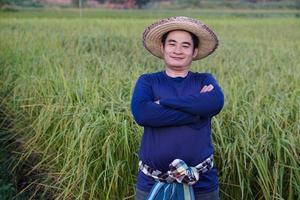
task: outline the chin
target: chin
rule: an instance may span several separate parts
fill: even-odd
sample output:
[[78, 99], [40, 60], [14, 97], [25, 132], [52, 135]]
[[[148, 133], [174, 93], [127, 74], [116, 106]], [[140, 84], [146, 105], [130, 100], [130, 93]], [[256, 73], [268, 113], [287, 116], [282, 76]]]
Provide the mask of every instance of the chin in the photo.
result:
[[182, 67], [186, 65], [183, 63], [175, 62], [171, 62], [167, 64], [169, 65], [167, 66], [170, 66], [174, 68], [184, 68], [186, 67]]
[[188, 67], [184, 67], [180, 65], [170, 65], [169, 67], [176, 71], [180, 71], [188, 69], [186, 68]]

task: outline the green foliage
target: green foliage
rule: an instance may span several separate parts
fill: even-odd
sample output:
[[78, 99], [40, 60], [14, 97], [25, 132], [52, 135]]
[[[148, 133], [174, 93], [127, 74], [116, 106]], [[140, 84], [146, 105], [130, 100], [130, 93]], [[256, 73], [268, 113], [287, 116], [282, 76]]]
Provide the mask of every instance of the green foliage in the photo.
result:
[[14, 187], [13, 187], [11, 183], [6, 183], [2, 185], [1, 183], [0, 188], [0, 198], [4, 200], [12, 199], [14, 197], [15, 193]]
[[[135, 2], [138, 8], [160, 7], [159, 5], [166, 8], [195, 8], [199, 7], [204, 8], [225, 8], [246, 9], [244, 8], [253, 9], [300, 9], [300, 1], [296, 0], [208, 0], [171, 0], [168, 4], [168, 1], [152, 0], [95, 0], [100, 3], [104, 3], [108, 2], [112, 3], [125, 4], [130, 1]], [[41, 0], [0, 0], [0, 7], [4, 5], [14, 5], [32, 7], [42, 7], [49, 4], [45, 3], [45, 1]], [[88, 0], [72, 0], [72, 5], [67, 5], [70, 6], [79, 7], [81, 2], [82, 6], [84, 6]]]
[[199, 6], [201, 2], [200, 0], [173, 0], [173, 2], [180, 5], [191, 6]]
[[136, 0], [136, 6], [137, 4], [138, 8], [142, 8], [144, 6], [151, 1], [149, 0]]
[[83, 7], [84, 5], [87, 1], [88, 0], [72, 0], [73, 5], [76, 7]]
[[[1, 137], [0, 146], [0, 198], [1, 200], [5, 200], [14, 199], [12, 198], [16, 195], [16, 191], [13, 183], [11, 180], [11, 176], [8, 169], [9, 159], [10, 161], [9, 154], [5, 149], [3, 144], [2, 144], [4, 139], [6, 139], [3, 136], [1, 126], [0, 128], [0, 139]], [[0, 125], [2, 125], [2, 115], [0, 115]], [[0, 114], [2, 114], [1, 112], [0, 110]]]
[[11, 199], [15, 196], [16, 192], [12, 182], [10, 182], [9, 172], [8, 172], [6, 164], [4, 163], [7, 161], [3, 159], [6, 158], [7, 158], [7, 152], [1, 149], [0, 152], [1, 159], [0, 160], [0, 199], [6, 200]]
[[299, 1], [294, 0], [286, 1], [282, 0], [274, 1], [275, 0], [270, 1], [246, 0], [213, 0], [209, 1], [205, 0], [173, 0], [173, 3], [182, 7], [191, 7], [212, 8], [222, 8], [243, 9], [287, 9], [287, 8], [291, 9], [295, 9], [299, 8]]
[[[51, 192], [56, 199], [133, 199], [135, 178], [137, 171], [137, 153], [143, 129], [135, 123], [130, 112], [130, 100], [136, 79], [140, 74], [164, 69], [163, 63], [149, 54], [141, 45], [141, 34], [144, 28], [158, 17], [182, 14], [177, 11], [157, 13], [151, 10], [141, 12], [113, 12], [104, 11], [90, 14], [91, 18], [79, 19], [72, 12], [67, 18], [57, 17], [56, 13], [52, 14], [47, 13], [50, 17], [38, 18], [31, 13], [25, 18], [14, 18], [12, 13], [7, 14], [9, 19], [2, 16], [0, 20], [0, 78], [1, 82], [0, 93], [5, 101], [6, 108], [14, 114], [11, 131], [19, 136], [24, 151], [21, 155], [20, 164], [31, 155], [37, 155], [38, 161], [35, 167], [47, 174], [47, 179], [38, 185]], [[221, 18], [217, 15], [200, 18], [218, 33], [220, 46], [216, 53], [205, 59], [194, 63], [191, 69], [195, 71], [214, 73], [225, 94], [225, 108], [213, 121], [213, 131], [212, 135], [216, 152], [216, 164], [219, 170], [221, 191], [221, 199], [282, 199], [293, 200], [300, 196], [300, 131], [299, 127], [300, 115], [299, 111], [300, 59], [299, 20], [292, 17], [277, 17], [261, 19], [232, 17]], [[195, 11], [187, 14], [198, 16], [202, 11]]]
[[42, 7], [42, 3], [38, 1], [30, 0], [0, 0], [0, 7], [3, 7], [5, 5], [9, 5], [13, 6], [18, 5], [16, 6], [32, 7]]
[[7, 4], [7, 0], [0, 0], [0, 9], [3, 5]]

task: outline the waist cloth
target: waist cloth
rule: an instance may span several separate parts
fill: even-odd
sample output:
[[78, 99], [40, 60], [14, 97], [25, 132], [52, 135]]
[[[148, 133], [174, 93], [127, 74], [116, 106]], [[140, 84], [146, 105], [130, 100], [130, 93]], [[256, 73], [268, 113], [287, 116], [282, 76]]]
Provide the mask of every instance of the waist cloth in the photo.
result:
[[157, 181], [152, 188], [146, 200], [170, 200], [168, 199], [177, 200], [195, 200], [194, 193], [192, 185], [196, 183], [199, 179], [200, 175], [209, 171], [214, 166], [213, 161], [213, 154], [207, 158], [196, 166], [192, 167], [188, 166], [183, 160], [176, 159], [170, 163], [169, 168], [170, 170], [164, 173], [158, 170], [152, 168], [147, 165], [141, 161], [139, 161], [139, 168], [144, 174], [153, 178]]

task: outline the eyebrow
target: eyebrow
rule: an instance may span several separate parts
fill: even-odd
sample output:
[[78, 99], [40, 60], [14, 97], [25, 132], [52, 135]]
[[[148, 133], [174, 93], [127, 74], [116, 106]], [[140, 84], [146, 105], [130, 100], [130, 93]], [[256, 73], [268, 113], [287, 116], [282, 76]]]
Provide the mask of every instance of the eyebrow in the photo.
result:
[[169, 43], [174, 42], [176, 43], [178, 41], [171, 39], [170, 38], [167, 42]]

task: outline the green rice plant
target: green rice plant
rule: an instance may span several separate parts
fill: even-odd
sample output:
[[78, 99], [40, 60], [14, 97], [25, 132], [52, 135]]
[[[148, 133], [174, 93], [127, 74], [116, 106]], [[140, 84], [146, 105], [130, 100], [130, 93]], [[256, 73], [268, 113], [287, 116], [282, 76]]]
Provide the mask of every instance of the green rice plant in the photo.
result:
[[[133, 199], [135, 179], [138, 168], [138, 151], [142, 130], [133, 120], [130, 110], [130, 100], [135, 82], [140, 74], [159, 70], [163, 70], [163, 63], [150, 55], [141, 47], [141, 32], [153, 19], [139, 18], [139, 14], [127, 12], [127, 19], [101, 17], [84, 19], [62, 18], [39, 18], [29, 17], [24, 19], [12, 18], [0, 19], [0, 91], [2, 102], [13, 122], [10, 132], [16, 137], [22, 148], [16, 167], [33, 156], [37, 159], [32, 168], [32, 172], [37, 169], [47, 175], [41, 182], [35, 184], [43, 188], [45, 198], [51, 192], [53, 199]], [[230, 18], [221, 19], [210, 17], [201, 19], [217, 32], [220, 40], [220, 48], [211, 56], [193, 64], [191, 71], [210, 72], [215, 75], [225, 94], [225, 106], [222, 112], [213, 119], [213, 131], [212, 135], [216, 152], [216, 164], [219, 170], [221, 199], [296, 199], [300, 197], [300, 88], [300, 55], [300, 22], [295, 18], [254, 19], [238, 18]], [[166, 15], [176, 15], [176, 12], [169, 11]]]

